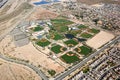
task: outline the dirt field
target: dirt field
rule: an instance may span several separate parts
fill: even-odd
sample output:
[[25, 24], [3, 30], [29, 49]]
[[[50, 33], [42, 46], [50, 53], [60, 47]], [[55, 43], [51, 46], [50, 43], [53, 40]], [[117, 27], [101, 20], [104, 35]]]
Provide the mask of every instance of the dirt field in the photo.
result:
[[86, 42], [87, 46], [88, 44], [89, 46], [95, 48], [93, 49], [97, 49], [109, 41], [114, 38], [114, 35], [110, 33], [102, 31], [99, 33], [91, 39]]
[[12, 42], [12, 37], [10, 36], [6, 36], [5, 39], [3, 39], [0, 43], [0, 52], [6, 54], [6, 55], [10, 55], [17, 58], [27, 60], [29, 60], [30, 63], [32, 63], [37, 66], [40, 65], [47, 70], [48, 69], [52, 69], [56, 71], [58, 73], [59, 73], [65, 70], [63, 66], [60, 65], [54, 61], [52, 59], [48, 58], [48, 56], [43, 53], [49, 53], [49, 50], [46, 50], [46, 52], [42, 53], [35, 48], [32, 43], [30, 43], [27, 45], [21, 47], [17, 47], [15, 46], [13, 40]]
[[0, 60], [0, 80], [41, 80], [43, 79], [39, 79], [41, 78], [32, 70], [24, 66], [13, 63], [10, 63], [5, 61], [1, 59]]
[[35, 20], [46, 19], [50, 19], [55, 18], [59, 15], [56, 13], [52, 12], [48, 10], [46, 10], [42, 8], [37, 8], [35, 12], [29, 17], [29, 20]]

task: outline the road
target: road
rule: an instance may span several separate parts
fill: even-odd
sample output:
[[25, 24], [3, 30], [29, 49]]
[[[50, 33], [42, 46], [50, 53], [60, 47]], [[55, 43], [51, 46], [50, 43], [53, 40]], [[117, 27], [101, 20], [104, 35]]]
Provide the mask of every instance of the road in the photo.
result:
[[90, 56], [86, 58], [82, 61], [68, 70], [69, 71], [66, 71], [63, 73], [57, 76], [56, 76], [54, 80], [62, 80], [63, 79], [70, 74], [76, 70], [81, 67], [85, 64], [87, 63], [85, 62], [87, 62], [93, 58], [93, 57], [97, 55], [103, 51], [111, 45], [115, 43], [120, 40], [120, 36], [118, 36], [118, 37], [114, 39], [105, 45], [96, 52], [91, 55]]
[[45, 74], [41, 71], [40, 70], [40, 69], [35, 66], [25, 62], [12, 59], [1, 54], [0, 53], [0, 58], [5, 60], [9, 62], [13, 62], [19, 64], [26, 66], [32, 69], [44, 80], [48, 80], [49, 79], [45, 76], [47, 75], [43, 75]]

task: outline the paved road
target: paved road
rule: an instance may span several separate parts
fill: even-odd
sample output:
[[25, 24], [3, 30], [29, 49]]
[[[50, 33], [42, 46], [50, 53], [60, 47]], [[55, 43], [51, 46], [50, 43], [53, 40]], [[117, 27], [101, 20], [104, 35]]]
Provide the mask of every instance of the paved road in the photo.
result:
[[45, 74], [41, 71], [40, 70], [40, 69], [35, 66], [25, 62], [12, 59], [1, 54], [0, 53], [0, 58], [1, 58], [7, 61], [12, 62], [26, 66], [32, 69], [44, 80], [48, 80], [49, 79], [45, 76], [47, 75], [43, 75]]
[[120, 40], [120, 36], [118, 36], [118, 37], [114, 39], [101, 48], [99, 49], [101, 50], [99, 50], [88, 57], [76, 65], [72, 67], [72, 68], [67, 71], [66, 71], [63, 73], [57, 76], [56, 76], [54, 80], [62, 80], [63, 79], [71, 73], [75, 71], [77, 69], [81, 67], [85, 64], [87, 63], [85, 62], [87, 62], [93, 58], [93, 57], [97, 55], [103, 51], [111, 45], [115, 43], [119, 40]]

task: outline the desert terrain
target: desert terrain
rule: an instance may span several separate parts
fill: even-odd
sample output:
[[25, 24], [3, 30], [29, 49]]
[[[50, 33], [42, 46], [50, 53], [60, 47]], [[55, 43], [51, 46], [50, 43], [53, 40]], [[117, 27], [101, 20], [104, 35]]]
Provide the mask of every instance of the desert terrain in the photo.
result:
[[27, 67], [12, 63], [5, 61], [1, 59], [0, 60], [0, 80], [41, 80], [43, 79], [39, 79], [41, 78], [32, 70], [28, 68]]

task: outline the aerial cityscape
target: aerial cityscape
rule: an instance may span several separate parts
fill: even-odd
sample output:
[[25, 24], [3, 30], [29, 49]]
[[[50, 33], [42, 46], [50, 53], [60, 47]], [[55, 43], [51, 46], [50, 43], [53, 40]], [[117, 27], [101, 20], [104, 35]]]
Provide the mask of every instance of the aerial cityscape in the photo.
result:
[[120, 0], [0, 0], [0, 80], [120, 80]]

